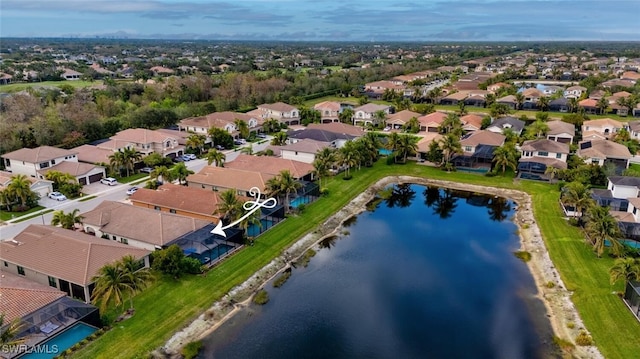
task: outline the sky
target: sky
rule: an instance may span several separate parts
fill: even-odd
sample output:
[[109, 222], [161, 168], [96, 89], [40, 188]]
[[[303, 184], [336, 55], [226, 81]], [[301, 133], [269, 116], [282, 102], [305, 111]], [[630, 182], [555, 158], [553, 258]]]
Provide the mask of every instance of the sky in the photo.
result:
[[640, 0], [436, 0], [220, 0], [0, 0], [0, 37], [93, 37], [184, 39], [312, 41], [479, 41], [556, 41], [579, 40], [614, 41], [640, 41]]

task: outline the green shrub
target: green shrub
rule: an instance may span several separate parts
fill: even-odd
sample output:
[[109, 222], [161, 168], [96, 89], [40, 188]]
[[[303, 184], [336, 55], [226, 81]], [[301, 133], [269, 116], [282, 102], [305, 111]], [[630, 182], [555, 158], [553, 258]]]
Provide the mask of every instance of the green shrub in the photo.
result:
[[573, 322], [568, 322], [567, 325], [568, 328], [571, 329], [575, 328], [575, 323]]
[[203, 346], [202, 341], [194, 341], [189, 343], [188, 343], [181, 349], [181, 353], [184, 358], [187, 359], [191, 359], [196, 358], [202, 349]]
[[320, 191], [320, 195], [325, 197], [329, 195], [329, 189], [327, 188], [322, 188]]
[[593, 345], [593, 340], [592, 338], [586, 331], [582, 330], [578, 335], [576, 338], [576, 344], [580, 345], [581, 346], [589, 346]]
[[288, 280], [292, 273], [290, 268], [286, 269], [281, 275], [276, 278], [273, 283], [273, 287], [279, 288], [280, 287]]
[[548, 288], [550, 288], [550, 289], [555, 287], [555, 283], [551, 281], [549, 281], [544, 285]]
[[518, 251], [514, 252], [514, 255], [525, 263], [530, 261], [532, 257], [530, 252], [524, 251]]
[[301, 258], [296, 261], [296, 264], [301, 265], [304, 267], [307, 267], [310, 261], [310, 259], [317, 253], [312, 249], [310, 249], [306, 251]]
[[262, 305], [266, 304], [269, 300], [268, 292], [263, 289], [262, 289], [254, 296], [253, 301], [255, 304]]
[[569, 341], [559, 337], [555, 336], [554, 335], [553, 341], [556, 345], [564, 351], [569, 352], [573, 351], [575, 347], [575, 345]]

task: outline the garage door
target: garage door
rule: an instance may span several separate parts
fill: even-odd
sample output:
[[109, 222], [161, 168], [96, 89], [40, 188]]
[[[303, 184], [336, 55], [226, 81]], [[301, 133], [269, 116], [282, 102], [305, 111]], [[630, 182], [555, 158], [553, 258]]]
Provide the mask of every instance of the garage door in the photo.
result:
[[85, 185], [87, 185], [86, 181], [86, 177], [82, 177], [78, 179], [79, 184], [80, 184], [84, 186]]
[[89, 178], [89, 183], [92, 183], [99, 182], [103, 175], [102, 173], [97, 173], [99, 174], [90, 175]]

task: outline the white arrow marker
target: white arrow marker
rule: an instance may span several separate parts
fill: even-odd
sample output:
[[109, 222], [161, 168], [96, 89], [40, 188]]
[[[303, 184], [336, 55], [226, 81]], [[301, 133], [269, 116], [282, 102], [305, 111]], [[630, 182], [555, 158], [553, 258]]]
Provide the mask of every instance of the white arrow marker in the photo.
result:
[[256, 187], [252, 187], [249, 192], [256, 200], [254, 201], [248, 201], [243, 204], [243, 209], [247, 211], [242, 217], [230, 224], [223, 226], [222, 219], [221, 219], [216, 226], [210, 233], [215, 234], [222, 236], [226, 238], [226, 234], [224, 230], [232, 227], [242, 222], [252, 214], [263, 207], [266, 208], [274, 208], [278, 201], [274, 198], [269, 198], [261, 202], [260, 199], [261, 194], [260, 189]]

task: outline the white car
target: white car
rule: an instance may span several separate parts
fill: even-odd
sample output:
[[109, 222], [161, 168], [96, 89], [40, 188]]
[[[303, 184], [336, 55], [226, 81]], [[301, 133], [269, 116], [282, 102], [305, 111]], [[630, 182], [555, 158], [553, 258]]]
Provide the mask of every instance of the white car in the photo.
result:
[[196, 155], [194, 154], [185, 154], [181, 157], [184, 157], [182, 158], [188, 161], [197, 159]]
[[59, 192], [55, 191], [57, 192], [52, 192], [48, 194], [48, 198], [53, 199], [57, 201], [62, 201], [67, 200], [67, 197], [63, 194]]
[[115, 178], [107, 177], [106, 178], [102, 178], [100, 181], [100, 183], [105, 184], [111, 186], [117, 185], [118, 183], [116, 179]]
[[136, 186], [129, 188], [126, 192], [127, 196], [128, 194], [129, 196], [134, 194], [138, 189], [138, 187], [134, 187]]

